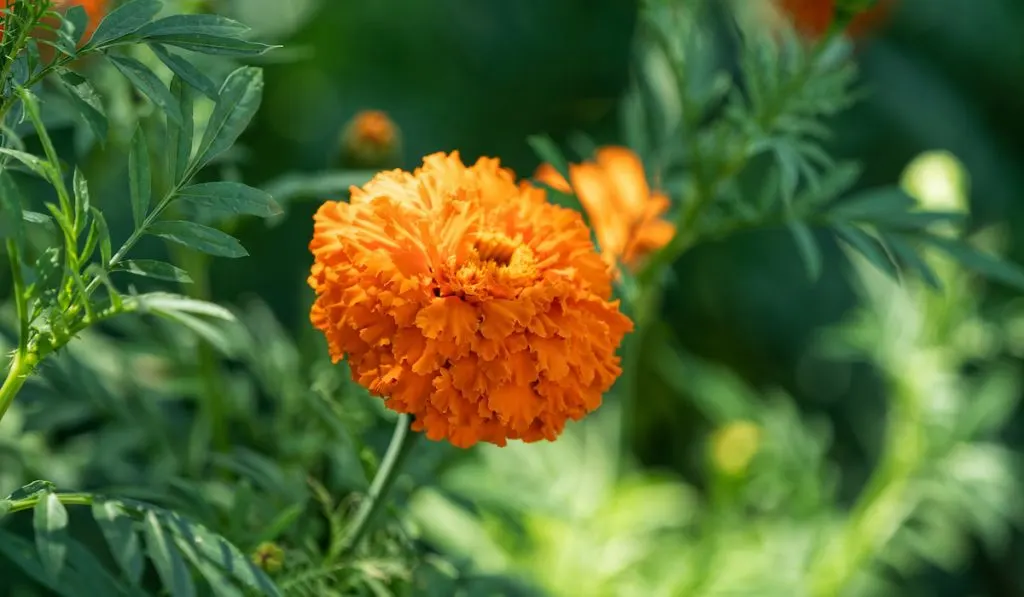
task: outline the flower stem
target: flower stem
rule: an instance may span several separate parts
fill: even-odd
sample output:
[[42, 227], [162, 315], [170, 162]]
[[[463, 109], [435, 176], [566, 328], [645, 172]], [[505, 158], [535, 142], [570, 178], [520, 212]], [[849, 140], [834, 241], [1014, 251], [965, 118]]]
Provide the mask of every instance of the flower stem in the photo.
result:
[[[90, 494], [80, 493], [56, 493], [58, 500], [65, 505], [72, 505], [85, 506], [92, 505], [94, 501], [94, 496]], [[43, 493], [23, 499], [9, 502], [9, 507], [4, 514], [11, 514], [22, 511], [33, 509], [40, 500], [47, 494]]]
[[389, 491], [401, 469], [403, 462], [411, 452], [418, 434], [410, 433], [412, 417], [402, 413], [397, 422], [391, 440], [382, 462], [371, 484], [367, 497], [361, 504], [338, 551], [341, 556], [349, 555], [356, 549], [362, 539], [370, 529], [376, 516], [383, 507]]
[[38, 360], [35, 354], [29, 350], [29, 317], [25, 283], [22, 276], [19, 246], [12, 240], [7, 241], [7, 250], [10, 262], [13, 291], [18, 321], [18, 344], [14, 354], [6, 377], [0, 389], [0, 421], [1, 421], [30, 373], [34, 368]]

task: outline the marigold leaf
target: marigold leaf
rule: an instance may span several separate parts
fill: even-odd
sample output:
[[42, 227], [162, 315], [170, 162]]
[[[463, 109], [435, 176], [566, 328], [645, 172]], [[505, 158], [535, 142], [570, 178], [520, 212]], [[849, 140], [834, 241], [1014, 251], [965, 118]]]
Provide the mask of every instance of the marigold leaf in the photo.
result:
[[908, 240], [899, 235], [893, 235], [879, 234], [882, 240], [890, 249], [903, 268], [915, 272], [927, 285], [936, 290], [941, 290], [943, 286], [938, 276], [921, 256], [916, 249]]
[[850, 224], [841, 223], [832, 225], [832, 228], [837, 235], [848, 247], [861, 255], [875, 267], [892, 278], [899, 280], [899, 269], [888, 254], [881, 242], [862, 230]]
[[820, 278], [822, 267], [822, 257], [820, 249], [814, 237], [813, 233], [805, 223], [797, 220], [790, 220], [787, 225], [793, 237], [801, 257], [807, 270], [808, 275], [812, 282]]
[[112, 256], [112, 246], [108, 227], [104, 215], [96, 208], [92, 206], [91, 210], [93, 222], [93, 226], [96, 228], [102, 263], [105, 268], [110, 263]]
[[178, 195], [180, 199], [195, 206], [199, 206], [223, 213], [251, 215], [262, 217], [270, 217], [282, 213], [280, 206], [276, 203], [271, 195], [265, 191], [235, 182], [212, 182], [193, 185], [182, 189]]
[[168, 35], [190, 35], [194, 34], [233, 38], [238, 38], [251, 31], [250, 27], [237, 21], [216, 14], [179, 14], [165, 17], [149, 23], [141, 28], [136, 32], [139, 37], [145, 40], [155, 36]]
[[67, 94], [69, 103], [87, 125], [101, 144], [105, 143], [109, 127], [108, 120], [103, 110], [102, 105], [91, 85], [83, 79], [77, 83], [73, 82], [63, 75], [60, 79]]
[[194, 282], [186, 271], [171, 264], [165, 262], [153, 260], [139, 259], [137, 260], [127, 260], [120, 263], [114, 268], [114, 271], [119, 271], [145, 277], [186, 284]]
[[13, 501], [18, 501], [33, 497], [43, 493], [53, 492], [56, 488], [52, 482], [44, 480], [35, 480], [30, 483], [25, 485], [8, 495], [6, 500]]
[[562, 152], [551, 138], [547, 135], [536, 135], [528, 137], [527, 141], [530, 146], [538, 157], [544, 162], [552, 166], [566, 181], [570, 181], [568, 163]]
[[153, 19], [160, 12], [163, 4], [161, 0], [132, 0], [123, 4], [106, 15], [97, 27], [87, 47], [92, 48], [97, 48], [133, 34]]
[[992, 279], [1014, 287], [1020, 290], [1024, 290], [1024, 269], [1018, 265], [1003, 260], [996, 256], [984, 253], [962, 242], [929, 234], [919, 236], [920, 240], [940, 250], [965, 267]]
[[163, 584], [170, 594], [176, 597], [194, 597], [196, 593], [195, 588], [189, 571], [177, 548], [173, 546], [165, 530], [154, 512], [148, 511], [145, 515], [143, 525], [147, 553], [152, 561]]
[[251, 41], [205, 34], [175, 34], [173, 35], [155, 35], [146, 40], [152, 43], [157, 43], [174, 46], [182, 49], [204, 54], [237, 57], [248, 57], [261, 55], [280, 46], [265, 44]]
[[20, 246], [24, 238], [24, 217], [21, 199], [21, 191], [17, 184], [7, 171], [3, 169], [0, 173], [0, 238], [8, 237], [13, 238], [16, 244]]
[[132, 58], [121, 56], [108, 56], [111, 62], [137, 89], [165, 112], [167, 117], [177, 123], [181, 123], [181, 110], [175, 98], [157, 76], [149, 68], [139, 61]]
[[181, 109], [181, 120], [180, 124], [168, 119], [167, 126], [168, 133], [167, 170], [167, 178], [175, 183], [179, 183], [192, 163], [192, 155], [195, 125], [194, 120], [194, 101], [192, 88], [185, 84], [180, 76], [175, 76], [172, 80], [170, 88], [178, 101]]
[[264, 84], [262, 71], [254, 67], [241, 67], [230, 74], [225, 81], [219, 93], [219, 100], [215, 106], [209, 120], [197, 153], [196, 163], [201, 167], [205, 165], [215, 157], [230, 148], [247, 127], [260, 106]]
[[216, 304], [170, 293], [149, 293], [135, 296], [133, 300], [137, 303], [141, 310], [164, 311], [172, 311], [189, 313], [217, 318], [227, 321], [235, 321], [235, 317], [232, 312]]
[[152, 179], [148, 144], [141, 126], [136, 129], [132, 142], [131, 150], [129, 156], [129, 176], [131, 205], [135, 229], [141, 228], [149, 212], [152, 192]]
[[897, 187], [885, 187], [869, 190], [859, 193], [838, 202], [826, 211], [833, 218], [870, 222], [879, 217], [905, 213], [916, 205], [915, 200]]
[[67, 535], [66, 530], [68, 522], [67, 511], [55, 493], [48, 493], [37, 502], [34, 509], [33, 524], [36, 546], [41, 562], [48, 575], [58, 579], [64, 567], [67, 552]]
[[12, 562], [22, 572], [42, 585], [65, 597], [75, 597], [75, 593], [71, 592], [44, 569], [36, 555], [31, 543], [18, 535], [0, 529], [0, 554]]
[[73, 176], [74, 198], [74, 206], [76, 230], [75, 231], [77, 235], [85, 228], [87, 216], [91, 210], [91, 204], [88, 183], [84, 175], [80, 169], [76, 166]]
[[56, 44], [61, 51], [68, 55], [73, 55], [76, 53], [78, 44], [87, 28], [88, 20], [88, 16], [84, 8], [80, 5], [74, 5], [67, 9], [64, 13], [58, 33]]
[[214, 82], [204, 75], [198, 68], [182, 57], [172, 53], [164, 47], [158, 44], [151, 44], [150, 47], [156, 56], [175, 74], [193, 88], [216, 102], [218, 90]]
[[161, 237], [208, 254], [221, 257], [234, 258], [246, 257], [248, 253], [237, 239], [219, 230], [189, 221], [162, 221], [154, 224], [147, 229], [148, 234]]
[[24, 165], [29, 168], [32, 172], [45, 179], [49, 179], [49, 166], [47, 162], [36, 156], [23, 151], [0, 147], [0, 154], [7, 155], [17, 160]]
[[134, 528], [134, 521], [125, 512], [123, 505], [115, 501], [96, 501], [92, 507], [93, 518], [99, 526], [111, 553], [128, 580], [134, 585], [138, 584], [144, 568], [144, 559], [139, 538]]

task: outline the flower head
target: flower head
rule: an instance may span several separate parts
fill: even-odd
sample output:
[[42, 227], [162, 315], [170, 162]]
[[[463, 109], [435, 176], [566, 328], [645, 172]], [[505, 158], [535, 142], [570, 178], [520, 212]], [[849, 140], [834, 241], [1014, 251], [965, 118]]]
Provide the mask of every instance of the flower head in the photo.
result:
[[377, 110], [366, 110], [356, 114], [346, 126], [342, 136], [341, 158], [345, 165], [360, 167], [380, 167], [394, 161], [399, 152], [400, 142], [400, 133], [398, 128], [385, 112]]
[[463, 448], [480, 441], [504, 445], [508, 439], [555, 440], [568, 419], [579, 419], [599, 406], [603, 395], [621, 372], [615, 351], [632, 324], [610, 299], [611, 281], [607, 267], [596, 252], [579, 213], [548, 203], [544, 191], [521, 183], [495, 159], [482, 158], [468, 168], [455, 153], [429, 155], [413, 173], [396, 170], [381, 173], [361, 188], [352, 188], [350, 203], [327, 202], [318, 209], [311, 248], [315, 261], [308, 281], [318, 294], [311, 311], [311, 322], [325, 334], [333, 361], [347, 358], [355, 379], [395, 411], [415, 415], [414, 427], [434, 440], [446, 439]]
[[641, 161], [635, 153], [625, 147], [603, 147], [596, 152], [595, 161], [569, 165], [570, 185], [551, 165], [543, 164], [535, 174], [535, 178], [557, 190], [568, 193], [574, 190], [589, 218], [606, 261], [613, 265], [619, 261], [634, 269], [645, 256], [667, 244], [675, 233], [675, 226], [661, 218], [669, 207], [669, 201], [665, 195], [650, 190]]
[[[797, 30], [810, 37], [816, 38], [825, 34], [831, 25], [835, 15], [836, 7], [836, 0], [777, 0], [782, 11], [789, 16]], [[892, 0], [881, 0], [869, 10], [859, 13], [851, 22], [846, 31], [851, 37], [858, 38], [863, 36], [875, 29], [888, 15], [891, 9]]]

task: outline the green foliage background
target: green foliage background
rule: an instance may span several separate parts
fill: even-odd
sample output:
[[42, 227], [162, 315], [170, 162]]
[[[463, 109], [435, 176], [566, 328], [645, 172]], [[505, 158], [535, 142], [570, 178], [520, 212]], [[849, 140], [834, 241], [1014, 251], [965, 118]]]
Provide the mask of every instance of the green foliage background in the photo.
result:
[[[1022, 350], [1020, 290], [935, 264], [945, 290], [934, 293], [912, 279], [900, 287], [845, 251], [832, 234], [817, 229], [822, 274], [812, 281], [786, 226], [753, 230], [695, 246], [676, 262], [656, 330], [645, 337], [633, 401], [611, 396], [600, 412], [554, 444], [462, 451], [423, 441], [399, 481], [384, 522], [357, 555], [341, 557], [342, 530], [387, 445], [393, 418], [329, 362], [308, 321], [308, 239], [317, 202], [364, 173], [333, 174], [330, 193], [298, 193], [286, 200], [283, 218], [220, 221], [251, 253], [245, 260], [224, 260], [176, 253], [155, 238], [142, 241], [134, 257], [171, 259], [195, 278], [192, 296], [231, 306], [241, 321], [206, 336], [160, 320], [124, 318], [85, 334], [29, 385], [0, 427], [0, 496], [38, 477], [60, 487], [139, 499], [187, 516], [251, 554], [265, 540], [284, 547], [284, 568], [271, 576], [285, 595], [791, 595], [821, 529], [847, 537], [858, 571], [845, 594], [1010, 596], [1024, 593], [1021, 481], [1024, 432], [1018, 401]], [[466, 159], [495, 155], [526, 178], [539, 162], [527, 137], [547, 133], [571, 158], [583, 135], [593, 143], [624, 143], [622, 98], [633, 84], [639, 3], [604, 0], [437, 1], [208, 0], [178, 7], [230, 16], [255, 28], [253, 38], [285, 47], [249, 61], [265, 68], [262, 107], [237, 147], [200, 177], [280, 190], [284, 178], [338, 169], [338, 140], [345, 123], [360, 109], [385, 109], [401, 129], [400, 167], [412, 168], [430, 151], [459, 149]], [[1024, 5], [1017, 1], [901, 0], [885, 30], [857, 46], [859, 101], [827, 118], [829, 154], [859, 162], [864, 174], [844, 196], [897, 182], [907, 163], [924, 150], [945, 149], [959, 157], [970, 176], [970, 232], [998, 226], [975, 242], [1023, 262], [1024, 97]], [[108, 68], [94, 75], [109, 95], [110, 140], [102, 147], [86, 144], [85, 125], [58, 108], [46, 116], [59, 151], [81, 167], [116, 239], [132, 232], [127, 155], [141, 98]], [[763, 430], [763, 449], [742, 480], [720, 474], [709, 464], [707, 443], [713, 431], [737, 419], [755, 420]], [[728, 16], [738, 3], [712, 2], [713, 11], [698, 24], [705, 52], [738, 73], [741, 50], [730, 42]], [[46, 595], [8, 552], [0, 549], [0, 595]], [[72, 532], [110, 569], [117, 564], [94, 520], [70, 507]], [[893, 530], [856, 510], [866, 494], [897, 510], [912, 501], [916, 512]], [[0, 542], [33, 541], [31, 515], [0, 521]], [[754, 162], [740, 180], [747, 190], [765, 187], [772, 165]], [[916, 432], [936, 440], [926, 453], [889, 463], [890, 456], [913, 444]], [[238, 65], [200, 57], [203, 72], [218, 82]], [[159, 571], [147, 568], [142, 582], [148, 591], [165, 584]], [[3, 311], [4, 350], [11, 347], [12, 312]], [[138, 290], [167, 290], [167, 284], [139, 279]], [[914, 415], [898, 419], [899, 405], [915, 405]], [[871, 475], [890, 466], [880, 486]], [[714, 104], [705, 121], [722, 116]]]

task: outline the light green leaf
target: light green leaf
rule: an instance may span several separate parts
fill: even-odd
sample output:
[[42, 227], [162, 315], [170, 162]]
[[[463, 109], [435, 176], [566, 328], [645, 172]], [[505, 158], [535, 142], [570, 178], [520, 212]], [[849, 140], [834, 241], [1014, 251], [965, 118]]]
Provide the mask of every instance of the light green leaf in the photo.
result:
[[17, 501], [31, 498], [43, 493], [49, 493], [55, 491], [56, 487], [52, 482], [44, 480], [35, 480], [30, 483], [25, 485], [8, 495], [6, 499], [12, 501]]
[[177, 101], [155, 73], [142, 63], [132, 58], [121, 56], [108, 56], [111, 63], [143, 94], [164, 111], [167, 117], [177, 123], [181, 121], [181, 110]]
[[102, 263], [105, 268], [110, 263], [112, 256], [112, 249], [110, 236], [108, 227], [104, 216], [97, 208], [93, 207], [91, 211], [93, 219], [93, 224], [97, 230], [97, 234], [100, 250]]
[[49, 166], [47, 162], [34, 155], [22, 151], [0, 147], [0, 154], [10, 156], [26, 166], [33, 172], [43, 178], [49, 180]]
[[112, 11], [101, 21], [88, 44], [87, 48], [95, 48], [130, 35], [151, 21], [161, 10], [163, 3], [159, 0], [130, 0]]
[[920, 235], [920, 240], [935, 247], [948, 255], [963, 266], [987, 277], [1014, 287], [1019, 290], [1024, 290], [1024, 268], [989, 254], [984, 253], [962, 242], [932, 235]]
[[198, 149], [196, 162], [201, 167], [232, 146], [248, 125], [260, 106], [264, 84], [262, 71], [254, 67], [241, 67], [230, 74], [225, 81], [219, 93], [219, 99], [209, 119], [205, 133]]
[[152, 178], [148, 145], [142, 127], [138, 126], [132, 140], [132, 145], [129, 157], [129, 176], [131, 205], [135, 229], [141, 228], [149, 212], [152, 192]]
[[851, 249], [860, 254], [875, 267], [892, 278], [899, 280], [899, 270], [886, 251], [884, 246], [879, 241], [862, 230], [852, 225], [839, 223], [832, 226], [839, 238]]
[[111, 501], [96, 501], [92, 507], [93, 517], [101, 529], [110, 551], [118, 565], [132, 585], [137, 585], [142, 575], [144, 564], [144, 559], [139, 538], [134, 528], [134, 522], [125, 512], [123, 507], [119, 502]]
[[184, 188], [179, 192], [178, 197], [190, 204], [207, 208], [222, 213], [252, 215], [260, 217], [268, 217], [276, 215], [282, 212], [280, 207], [269, 194], [264, 191], [237, 182], [213, 182], [197, 184]]
[[148, 293], [135, 296], [133, 300], [137, 302], [141, 310], [145, 310], [189, 313], [217, 318], [227, 321], [237, 320], [232, 312], [216, 304], [170, 293]]
[[114, 271], [121, 271], [139, 276], [186, 284], [194, 282], [186, 271], [166, 262], [140, 259], [141, 260], [127, 260], [120, 263], [114, 268]]
[[151, 48], [155, 55], [175, 74], [182, 80], [216, 102], [218, 90], [216, 85], [197, 68], [184, 58], [172, 53], [159, 44], [151, 44]]
[[85, 228], [87, 215], [91, 210], [91, 204], [88, 183], [80, 169], [76, 167], [73, 174], [74, 200], [76, 235], [81, 233]]
[[67, 553], [67, 536], [66, 529], [68, 522], [67, 511], [55, 493], [48, 493], [37, 502], [34, 509], [33, 526], [37, 551], [41, 562], [48, 575], [58, 579], [63, 569]]
[[147, 553], [152, 561], [163, 584], [170, 594], [175, 597], [195, 597], [195, 589], [190, 572], [176, 547], [171, 542], [155, 513], [147, 510], [144, 520], [143, 525]]
[[807, 270], [809, 278], [813, 281], [818, 280], [821, 274], [822, 266], [822, 255], [819, 247], [810, 228], [803, 222], [796, 220], [791, 220], [786, 224], [793, 237], [801, 257]]
[[883, 243], [891, 249], [893, 256], [897, 259], [904, 269], [914, 272], [928, 285], [936, 290], [941, 290], [943, 286], [941, 281], [937, 275], [908, 240], [901, 236], [895, 235], [880, 234]]
[[146, 233], [163, 238], [211, 255], [230, 258], [246, 257], [248, 253], [237, 239], [219, 230], [192, 222], [179, 220], [158, 222], [149, 227]]

